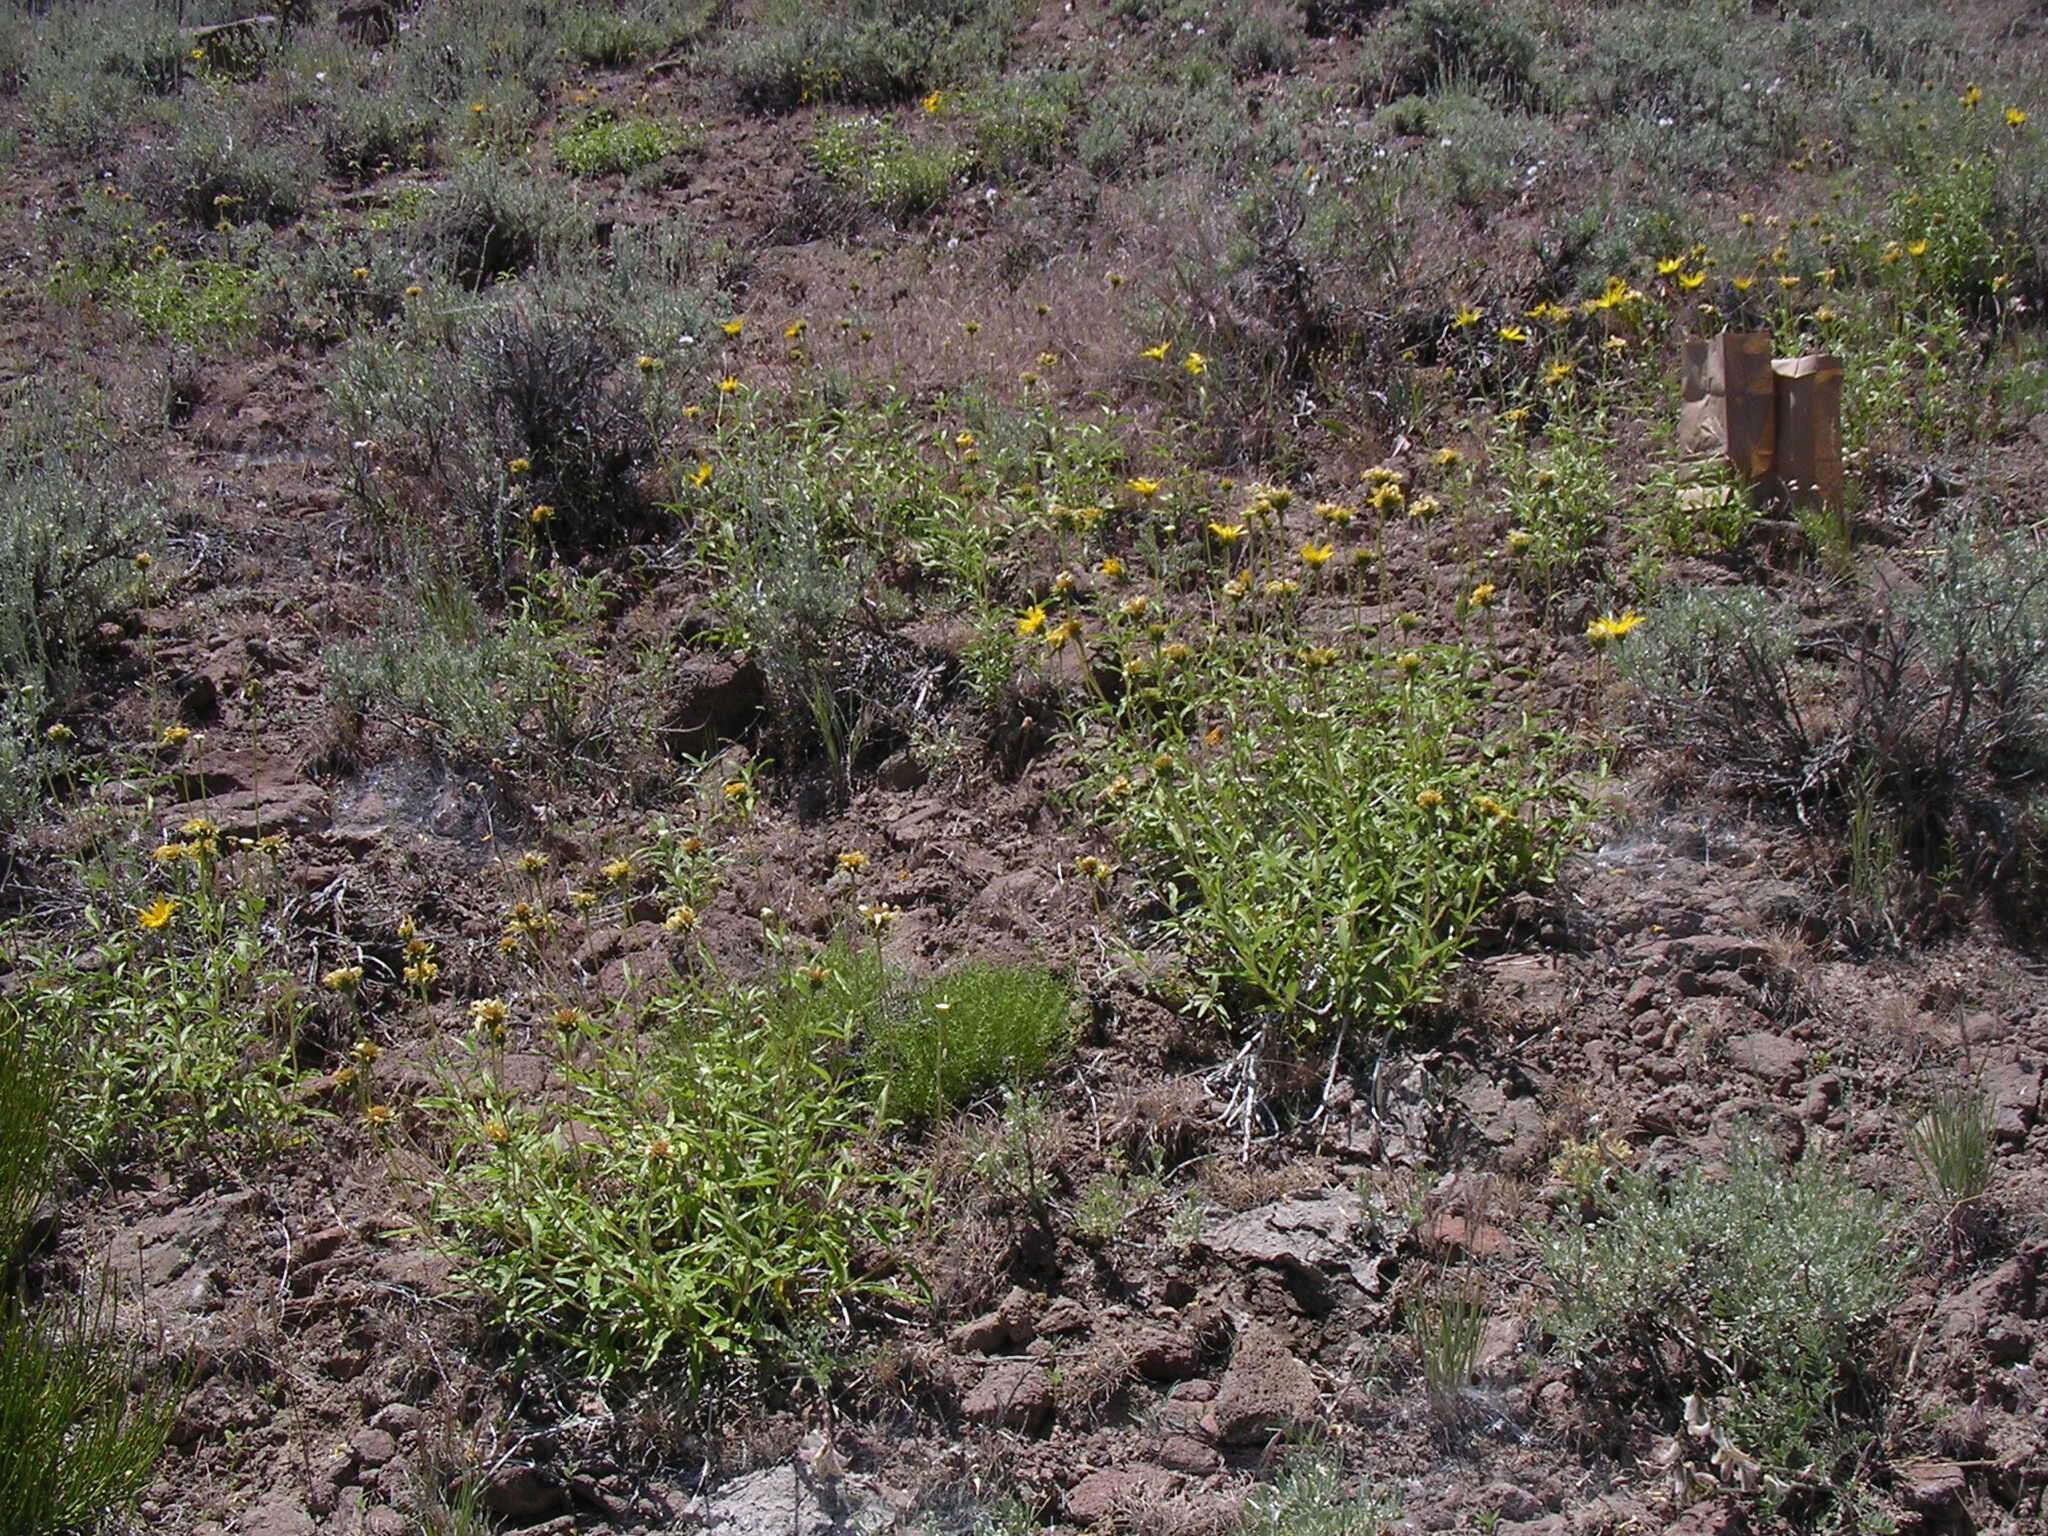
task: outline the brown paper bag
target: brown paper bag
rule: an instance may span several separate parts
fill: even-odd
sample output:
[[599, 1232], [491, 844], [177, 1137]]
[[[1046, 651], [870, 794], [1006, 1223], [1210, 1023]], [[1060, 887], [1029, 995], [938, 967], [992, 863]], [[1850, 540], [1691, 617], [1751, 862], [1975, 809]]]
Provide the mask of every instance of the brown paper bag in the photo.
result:
[[1683, 354], [1683, 401], [1680, 423], [1680, 451], [1724, 456], [1744, 480], [1757, 480], [1768, 474], [1772, 468], [1777, 420], [1771, 338], [1767, 333], [1724, 333], [1708, 339], [1686, 342]]
[[1841, 358], [1824, 354], [1774, 360], [1771, 365], [1775, 381], [1776, 421], [1775, 490], [1792, 504], [1836, 510], [1840, 507], [1843, 483], [1841, 405], [1843, 366]]

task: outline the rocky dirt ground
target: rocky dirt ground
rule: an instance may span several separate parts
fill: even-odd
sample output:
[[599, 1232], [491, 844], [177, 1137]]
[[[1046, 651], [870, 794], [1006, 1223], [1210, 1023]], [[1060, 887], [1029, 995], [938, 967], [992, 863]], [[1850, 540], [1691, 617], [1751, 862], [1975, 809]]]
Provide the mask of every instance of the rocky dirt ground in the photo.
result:
[[[1563, 1148], [1611, 1133], [1657, 1170], [1714, 1167], [1734, 1126], [1759, 1125], [1785, 1157], [1825, 1150], [1913, 1213], [1898, 1236], [1924, 1255], [1874, 1348], [1893, 1386], [1865, 1472], [1866, 1529], [2021, 1536], [2048, 1522], [2048, 1016], [2040, 955], [1971, 913], [1930, 941], [1871, 943], [1843, 915], [1836, 848], [1716, 787], [1712, 769], [1624, 727], [1587, 844], [1554, 885], [1499, 914], [1442, 1006], [1380, 1052], [1273, 1051], [1262, 1061], [1133, 987], [1097, 938], [1097, 894], [1071, 871], [1099, 842], [1069, 808], [1083, 766], [1063, 741], [1013, 721], [955, 778], [892, 759], [839, 810], [804, 817], [774, 805], [726, 846], [728, 881], [687, 946], [652, 908], [565, 931], [561, 983], [600, 1001], [707, 950], [740, 973], [762, 966], [761, 907], [814, 934], [834, 920], [827, 879], [837, 850], [871, 849], [880, 891], [904, 909], [889, 954], [914, 973], [964, 954], [1046, 954], [1074, 964], [1088, 994], [1089, 1028], [1053, 1083], [1043, 1160], [1060, 1211], [1099, 1175], [1154, 1159], [1203, 1202], [1145, 1196], [1119, 1232], [1084, 1238], [1068, 1219], [1043, 1224], [957, 1175], [983, 1104], [929, 1146], [943, 1212], [913, 1254], [931, 1301], [859, 1336], [857, 1364], [826, 1390], [736, 1391], [707, 1415], [656, 1390], [613, 1390], [510, 1364], [429, 1233], [420, 1148], [338, 1118], [271, 1164], [143, 1167], [78, 1194], [47, 1264], [51, 1275], [115, 1274], [124, 1324], [190, 1366], [189, 1389], [139, 1527], [204, 1536], [400, 1536], [449, 1485], [470, 1475], [492, 1529], [540, 1533], [961, 1531], [1011, 1495], [1032, 1521], [1160, 1535], [1224, 1531], [1299, 1440], [1318, 1442], [1401, 1505], [1397, 1529], [1523, 1536], [1728, 1536], [1777, 1526], [1751, 1497], [1715, 1486], [1677, 1423], [1651, 1433], [1545, 1348], [1545, 1286], [1530, 1234], [1578, 1197], [1552, 1166]], [[307, 347], [214, 366], [158, 445], [175, 512], [163, 602], [103, 629], [82, 714], [116, 740], [147, 740], [170, 708], [200, 731], [168, 800], [116, 779], [95, 792], [174, 826], [202, 814], [233, 836], [288, 832], [282, 924], [308, 945], [307, 976], [340, 941], [381, 943], [406, 912], [434, 930], [454, 977], [488, 976], [499, 919], [494, 873], [524, 849], [583, 859], [616, 804], [553, 805], [487, 765], [454, 770], [395, 738], [337, 753], [321, 653], [376, 622], [379, 571], [352, 524], [320, 349]], [[660, 194], [751, 254], [750, 318], [782, 315], [843, 283], [847, 252], [787, 228], [803, 121], [755, 119], [673, 83], [718, 150], [686, 184]], [[83, 365], [116, 402], [157, 387], [111, 318], [55, 305], [27, 270], [35, 220], [77, 191], [76, 168], [20, 168], [9, 176], [10, 368]], [[1930, 1202], [1905, 1141], [1909, 1107], [1966, 1078], [1988, 1095], [1997, 1154], [1990, 1200], [1966, 1229]], [[1403, 1307], [1432, 1276], [1477, 1275], [1486, 1309], [1475, 1382], [1447, 1399], [1425, 1391]], [[706, 656], [685, 669], [671, 715], [685, 724], [745, 719], [760, 701], [742, 657]], [[1027, 233], [1063, 196], [1057, 179], [1027, 208], [948, 211], [922, 236], [933, 249]], [[1561, 670], [1579, 622], [1513, 642], [1540, 678], [1529, 697], [1582, 703], [1587, 675]], [[35, 832], [18, 883], [80, 846], [93, 808], [69, 806]], [[435, 1089], [430, 1042], [395, 1040], [383, 1065], [394, 1103]], [[507, 1043], [505, 1081], [542, 1098], [559, 1087], [536, 1031]], [[676, 629], [657, 585], [607, 622], [611, 645]], [[1103, 18], [1048, 6], [1028, 46], [1055, 58]], [[1417, 558], [1390, 607], [1439, 601], [1447, 577]], [[2044, 443], [2010, 444], [2008, 486], [2039, 494]], [[637, 69], [592, 84], [622, 102], [653, 86]], [[959, 642], [928, 622], [910, 640], [942, 656]], [[309, 1101], [337, 1102], [333, 1077], [313, 1074]]]

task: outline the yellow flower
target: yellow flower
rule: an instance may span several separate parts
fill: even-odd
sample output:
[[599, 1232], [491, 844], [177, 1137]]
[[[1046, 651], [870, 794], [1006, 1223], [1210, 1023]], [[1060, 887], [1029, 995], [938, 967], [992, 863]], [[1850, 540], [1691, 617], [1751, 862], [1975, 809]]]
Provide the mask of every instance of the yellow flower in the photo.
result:
[[543, 503], [535, 505], [528, 514], [529, 521], [533, 526], [540, 527], [553, 520], [556, 515], [556, 509], [551, 505]]
[[941, 111], [945, 103], [944, 93], [934, 90], [923, 97], [921, 103], [922, 109], [928, 114], [936, 115]]
[[1881, 259], [1886, 265], [1895, 264], [1904, 258], [1904, 249], [1896, 240], [1889, 243], [1881, 255]]
[[737, 803], [745, 799], [749, 792], [749, 787], [743, 779], [734, 779], [723, 784], [721, 791], [727, 802]]
[[721, 330], [728, 337], [737, 337], [741, 335], [744, 329], [744, 322], [742, 318], [735, 317], [722, 323]]
[[1527, 318], [1535, 319], [1541, 322], [1555, 324], [1565, 322], [1571, 318], [1571, 311], [1552, 301], [1546, 301], [1526, 312]]
[[1510, 813], [1500, 802], [1488, 796], [1476, 796], [1473, 802], [1475, 809], [1497, 822], [1510, 819]]
[[1314, 509], [1315, 515], [1322, 520], [1334, 526], [1348, 526], [1355, 520], [1355, 512], [1349, 507], [1338, 503], [1324, 502], [1316, 505]]
[[1104, 577], [1113, 580], [1120, 578], [1124, 573], [1124, 566], [1120, 559], [1114, 556], [1107, 556], [1100, 563], [1097, 568], [1098, 573]]
[[493, 1029], [502, 1027], [509, 1018], [509, 1007], [501, 998], [488, 998], [475, 1001], [470, 1006], [469, 1011], [472, 1024], [480, 1028]]
[[1923, 237], [1910, 242], [1905, 247], [1907, 254], [1915, 259], [1924, 256], [1929, 248], [1929, 241]]
[[636, 365], [642, 373], [651, 373], [662, 371], [665, 365], [662, 359], [651, 355], [641, 354], [636, 359]]
[[1658, 260], [1655, 265], [1655, 270], [1659, 276], [1672, 276], [1678, 274], [1684, 266], [1686, 260], [1682, 255]]
[[1620, 614], [1596, 618], [1589, 623], [1584, 633], [1595, 649], [1603, 648], [1610, 643], [1624, 639], [1632, 630], [1644, 622], [1644, 615], [1634, 610], [1627, 610]]
[[1432, 810], [1441, 806], [1443, 797], [1439, 792], [1433, 789], [1425, 789], [1416, 796], [1415, 802], [1418, 807], [1425, 810]]
[[1553, 363], [1546, 374], [1546, 382], [1553, 386], [1563, 382], [1576, 370], [1576, 365], [1573, 361], [1561, 359]]
[[1142, 350], [1140, 356], [1146, 360], [1155, 361], [1165, 361], [1169, 355], [1170, 347], [1169, 343], [1162, 342], [1154, 346]]
[[511, 459], [507, 465], [508, 473], [517, 476], [523, 475], [529, 472], [531, 468], [530, 459], [522, 456]]
[[1461, 304], [1454, 313], [1451, 322], [1453, 328], [1463, 330], [1480, 323], [1483, 317], [1482, 312], [1468, 304]]
[[625, 882], [631, 878], [634, 871], [630, 861], [620, 857], [605, 864], [600, 872], [604, 879], [615, 884]]
[[549, 858], [546, 853], [535, 850], [531, 850], [521, 854], [517, 861], [517, 866], [521, 872], [530, 875], [539, 875], [548, 868]]
[[666, 931], [678, 933], [691, 931], [695, 926], [697, 921], [696, 909], [687, 904], [678, 904], [669, 912], [664, 920], [663, 926]]
[[862, 904], [858, 909], [859, 915], [874, 931], [879, 932], [893, 925], [902, 916], [902, 908], [880, 903], [874, 904]]
[[1311, 541], [1302, 543], [1298, 551], [1300, 559], [1311, 568], [1319, 568], [1331, 558], [1334, 553], [1334, 545], [1328, 544], [1318, 545]]
[[485, 1123], [484, 1132], [487, 1139], [493, 1143], [501, 1145], [507, 1142], [510, 1136], [509, 1129], [502, 1120], [493, 1119]]
[[1483, 582], [1474, 587], [1469, 596], [1470, 606], [1477, 608], [1486, 608], [1494, 602], [1497, 592], [1496, 586], [1490, 582]]
[[671, 1142], [665, 1137], [656, 1137], [649, 1140], [645, 1148], [645, 1154], [649, 1160], [658, 1161], [666, 1160], [672, 1155], [673, 1149]]
[[1706, 273], [1702, 270], [1679, 273], [1678, 283], [1681, 290], [1690, 292], [1699, 290], [1706, 282]]
[[691, 477], [691, 483], [694, 488], [701, 489], [705, 487], [713, 477], [714, 471], [713, 465], [708, 461], [701, 461]]
[[1463, 457], [1461, 451], [1455, 447], [1447, 446], [1436, 451], [1432, 456], [1432, 462], [1440, 467], [1447, 467], [1457, 464]]
[[439, 977], [440, 968], [437, 962], [430, 957], [423, 957], [405, 966], [402, 973], [403, 980], [406, 984], [423, 988], [429, 986]]
[[1015, 631], [1019, 637], [1029, 637], [1039, 633], [1046, 627], [1047, 615], [1042, 605], [1034, 605], [1016, 620]]
[[187, 741], [194, 734], [188, 727], [174, 724], [164, 728], [159, 738], [159, 744], [167, 746], [177, 746]]
[[367, 281], [370, 276], [370, 271], [367, 267], [357, 266], [352, 271], [352, 278], [359, 282]]
[[1739, 292], [1748, 292], [1756, 280], [1752, 275], [1745, 274], [1732, 279], [1732, 286]]
[[1118, 611], [1121, 616], [1129, 618], [1142, 618], [1148, 611], [1152, 602], [1148, 595], [1140, 593], [1132, 596], [1119, 605]]
[[1077, 871], [1098, 883], [1106, 883], [1114, 873], [1114, 868], [1102, 859], [1092, 855], [1083, 855], [1075, 861]]
[[1405, 492], [1397, 481], [1386, 481], [1375, 487], [1368, 498], [1369, 504], [1375, 511], [1384, 514], [1400, 510], [1406, 501]]
[[1797, 288], [1801, 282], [1801, 278], [1795, 274], [1781, 274], [1778, 280], [1780, 288], [1788, 292]]
[[1216, 521], [1212, 521], [1207, 524], [1209, 533], [1220, 543], [1227, 546], [1233, 545], [1245, 537], [1248, 530], [1245, 524], [1239, 523], [1224, 524]]
[[793, 341], [798, 340], [803, 336], [807, 328], [807, 322], [800, 318], [791, 322], [784, 330], [785, 339]]
[[381, 1103], [368, 1106], [364, 1112], [365, 1121], [373, 1128], [381, 1129], [392, 1121], [394, 1113], [390, 1106]]
[[1081, 626], [1078, 620], [1069, 618], [1045, 633], [1044, 642], [1049, 649], [1058, 650], [1077, 640], [1081, 632]]
[[579, 889], [570, 891], [568, 895], [569, 904], [575, 909], [581, 911], [586, 911], [597, 904], [598, 898], [594, 892]]
[[1184, 371], [1192, 377], [1201, 377], [1206, 373], [1208, 364], [1205, 355], [1199, 352], [1191, 351], [1183, 359], [1181, 365]]
[[1528, 339], [1528, 334], [1525, 328], [1518, 325], [1509, 325], [1499, 328], [1497, 334], [1500, 340], [1513, 344], [1525, 343]]
[[182, 903], [174, 898], [164, 897], [135, 913], [137, 926], [146, 931], [160, 931], [172, 922]]
[[[381, 1047], [372, 1040], [365, 1039], [355, 1042], [350, 1051], [351, 1058], [359, 1065], [366, 1066], [374, 1064], [381, 1055]], [[351, 968], [356, 970], [358, 979], [360, 978], [360, 968]]]
[[1304, 664], [1312, 669], [1321, 669], [1334, 664], [1338, 653], [1331, 647], [1314, 647], [1301, 652], [1300, 659]]
[[2014, 129], [2022, 127], [2028, 120], [2028, 114], [2024, 110], [2014, 107], [2009, 107], [2004, 114], [2004, 120], [2007, 126]]
[[720, 379], [717, 388], [721, 395], [732, 395], [737, 393], [741, 387], [740, 381], [734, 376], [729, 375]]
[[1612, 353], [1625, 352], [1629, 345], [1628, 338], [1618, 335], [1606, 337], [1602, 344], [1605, 351]]
[[1409, 502], [1406, 509], [1409, 517], [1413, 519], [1425, 519], [1432, 516], [1441, 509], [1441, 504], [1435, 496], [1425, 494]]
[[1982, 90], [1975, 82], [1967, 83], [1959, 99], [1960, 104], [1966, 109], [1974, 109], [1980, 104], [1983, 94]]
[[1161, 489], [1161, 483], [1154, 479], [1139, 477], [1128, 481], [1127, 486], [1131, 493], [1143, 501], [1149, 501], [1158, 495]]
[[192, 846], [184, 842], [171, 842], [159, 846], [151, 851], [151, 859], [158, 864], [169, 865], [192, 856], [194, 852]]
[[1299, 582], [1290, 578], [1277, 578], [1266, 581], [1262, 590], [1267, 597], [1289, 597], [1299, 591]]

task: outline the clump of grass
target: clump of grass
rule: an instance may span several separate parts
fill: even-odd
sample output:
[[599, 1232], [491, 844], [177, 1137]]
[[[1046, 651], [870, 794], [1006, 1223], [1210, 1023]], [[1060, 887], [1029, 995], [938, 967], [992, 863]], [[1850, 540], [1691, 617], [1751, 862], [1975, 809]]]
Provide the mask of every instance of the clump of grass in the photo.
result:
[[900, 129], [875, 117], [827, 121], [815, 131], [805, 149], [812, 167], [834, 190], [891, 220], [904, 220], [932, 212], [948, 198], [969, 157], [948, 145], [915, 143]]
[[1328, 1453], [1309, 1447], [1288, 1456], [1278, 1477], [1255, 1488], [1246, 1503], [1238, 1530], [1245, 1536], [1381, 1536], [1401, 1514], [1398, 1500], [1369, 1489], [1347, 1490], [1339, 1459]]
[[927, 1120], [942, 1114], [977, 1091], [1001, 1084], [1017, 1086], [1038, 1075], [1067, 1049], [1073, 1037], [1071, 990], [1063, 979], [1041, 970], [976, 962], [964, 965], [931, 981], [875, 1021], [870, 1038], [889, 1089], [891, 1112], [912, 1120]]
[[1980, 1090], [1964, 1089], [1939, 1097], [1911, 1127], [1906, 1141], [1918, 1167], [1944, 1201], [1957, 1207], [1981, 1199], [1990, 1187], [1992, 1168], [1991, 1116], [1988, 1103]]

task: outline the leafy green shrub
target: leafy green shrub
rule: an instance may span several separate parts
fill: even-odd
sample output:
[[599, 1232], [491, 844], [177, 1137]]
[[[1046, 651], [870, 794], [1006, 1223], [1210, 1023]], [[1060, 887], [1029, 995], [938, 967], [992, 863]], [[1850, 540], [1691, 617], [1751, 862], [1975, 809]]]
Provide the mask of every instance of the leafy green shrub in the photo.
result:
[[1546, 597], [1587, 564], [1603, 538], [1619, 496], [1603, 437], [1599, 432], [1555, 419], [1541, 443], [1534, 443], [1512, 426], [1498, 436], [1492, 461], [1502, 483], [1509, 527], [1529, 536], [1516, 558], [1524, 577]]
[[872, 1045], [888, 1090], [890, 1111], [915, 1121], [935, 1118], [977, 1091], [1000, 1084], [1019, 1085], [1042, 1072], [1072, 1042], [1071, 991], [1064, 980], [1039, 970], [972, 962], [932, 980], [880, 1016], [871, 1029]]
[[806, 144], [806, 156], [813, 169], [833, 188], [895, 222], [934, 212], [951, 194], [968, 157], [950, 146], [915, 143], [897, 126], [874, 118], [836, 119], [820, 124]]
[[1736, 1452], [1782, 1471], [1830, 1474], [1854, 1435], [1843, 1426], [1853, 1419], [1865, 1348], [1900, 1287], [1905, 1261], [1898, 1248], [1896, 1216], [1883, 1201], [1856, 1186], [1846, 1171], [1815, 1154], [1789, 1169], [1778, 1164], [1760, 1137], [1746, 1134], [1731, 1142], [1724, 1176], [1688, 1173], [1666, 1189], [1650, 1172], [1618, 1171], [1597, 1223], [1547, 1233], [1541, 1251], [1559, 1305], [1552, 1322], [1559, 1340], [1603, 1388], [1626, 1399], [1646, 1395], [1672, 1415], [1687, 1394], [1698, 1394]]
[[117, 1164], [143, 1155], [227, 1157], [266, 1153], [282, 1145], [299, 1111], [287, 1095], [303, 1004], [290, 978], [275, 965], [265, 934], [266, 904], [258, 895], [226, 889], [214, 855], [195, 855], [164, 867], [186, 873], [152, 888], [153, 901], [138, 910], [89, 908], [90, 962], [53, 952], [28, 956], [37, 971], [23, 1015], [32, 1040], [62, 1062], [67, 1088], [53, 1127], [62, 1163]]
[[256, 337], [260, 324], [259, 303], [267, 290], [262, 274], [238, 263], [209, 258], [185, 262], [165, 255], [117, 275], [109, 286], [108, 300], [131, 313], [146, 332], [196, 350], [219, 351], [245, 344]]
[[613, 1044], [586, 1064], [562, 1063], [572, 1096], [568, 1119], [555, 1123], [527, 1100], [458, 1094], [443, 1102], [457, 1134], [451, 1169], [437, 1190], [436, 1216], [465, 1261], [462, 1272], [516, 1337], [558, 1345], [573, 1364], [603, 1377], [673, 1362], [699, 1382], [745, 1364], [784, 1357], [855, 1305], [890, 1293], [876, 1261], [898, 1234], [900, 1176], [885, 1172], [868, 1144], [880, 1126], [839, 1011], [791, 1000], [811, 983], [797, 977], [766, 997], [668, 993], [648, 1006], [651, 1041], [643, 1050]]
[[334, 95], [320, 105], [320, 144], [322, 159], [330, 175], [361, 185], [399, 168], [426, 164], [433, 139], [433, 124], [428, 114], [418, 105], [348, 82], [337, 88]]
[[645, 117], [620, 117], [608, 109], [599, 109], [559, 135], [555, 143], [555, 161], [561, 168], [579, 176], [628, 173], [673, 157], [694, 143], [696, 137], [682, 128]]
[[959, 107], [968, 124], [975, 166], [980, 173], [1012, 181], [1052, 166], [1065, 151], [1081, 98], [1081, 81], [1074, 73], [1062, 71], [1037, 71], [1009, 76], [966, 93]]
[[[1461, 651], [1411, 652], [1402, 663], [1338, 662], [1311, 672], [1251, 672], [1226, 644], [1216, 643], [1125, 702], [1091, 790], [1111, 812], [1150, 899], [1205, 987], [1199, 1006], [1247, 1008], [1309, 1035], [1351, 1024], [1377, 1030], [1395, 1028], [1411, 1008], [1430, 1002], [1478, 921], [1512, 892], [1546, 878], [1570, 845], [1579, 823], [1558, 743], [1538, 721], [1507, 717], [1468, 676], [1469, 661]], [[1205, 741], [1186, 722], [1215, 721]]]

